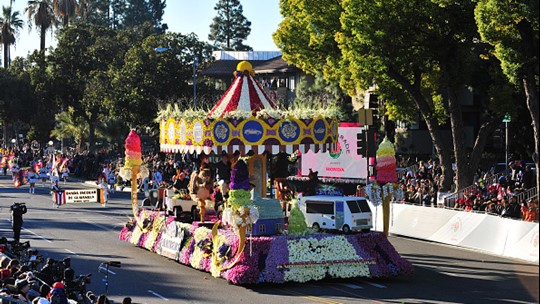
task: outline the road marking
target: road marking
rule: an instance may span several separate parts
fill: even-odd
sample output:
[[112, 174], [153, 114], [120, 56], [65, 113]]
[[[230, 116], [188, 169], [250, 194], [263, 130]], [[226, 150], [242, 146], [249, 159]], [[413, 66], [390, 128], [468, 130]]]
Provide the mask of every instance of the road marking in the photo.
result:
[[364, 289], [363, 287], [358, 285], [352, 284], [343, 284], [343, 286], [353, 289]]
[[384, 289], [388, 287], [385, 286], [380, 284], [369, 282], [365, 282], [368, 284], [375, 287]]
[[78, 256], [78, 254], [68, 249], [65, 249], [65, 251], [73, 255]]
[[343, 304], [342, 302], [338, 302], [322, 298], [313, 296], [311, 296], [301, 293], [287, 289], [281, 289], [284, 291], [293, 295], [301, 296], [302, 298], [317, 302], [328, 304]]
[[170, 300], [157, 293], [151, 290], [149, 290], [147, 291], [155, 296], [160, 298], [165, 301], [169, 301]]
[[91, 225], [101, 229], [104, 230], [109, 231], [112, 230], [107, 227], [99, 224], [98, 224], [91, 222], [87, 220], [84, 219], [81, 221]]
[[51, 241], [46, 238], [41, 236], [30, 230], [23, 227], [22, 229], [25, 231], [26, 231], [43, 240], [49, 243], [52, 243], [52, 241]]
[[[364, 300], [369, 301], [372, 303], [380, 304], [384, 304], [384, 302], [378, 301], [374, 299], [368, 298], [356, 293], [345, 290], [344, 289], [335, 287], [330, 285], [331, 286], [327, 286], [330, 288], [338, 291], [352, 296], [356, 298], [359, 298]], [[348, 287], [350, 287], [354, 286], [354, 288], [359, 289], [363, 289], [363, 287], [352, 284], [340, 284], [343, 285], [352, 285]]]

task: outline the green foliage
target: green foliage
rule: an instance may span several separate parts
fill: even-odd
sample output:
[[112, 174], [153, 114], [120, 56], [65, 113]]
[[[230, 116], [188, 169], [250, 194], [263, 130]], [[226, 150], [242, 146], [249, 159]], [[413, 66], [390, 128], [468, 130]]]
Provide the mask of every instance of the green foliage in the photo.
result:
[[[167, 104], [179, 102], [183, 109], [191, 107], [193, 90], [189, 83], [193, 78], [193, 63], [195, 56], [200, 59], [199, 68], [204, 68], [211, 57], [211, 47], [207, 44], [199, 41], [195, 34], [184, 35], [175, 33], [169, 33], [165, 35], [151, 35], [139, 44], [134, 44], [125, 55], [124, 60], [125, 64], [113, 70], [114, 76], [112, 83], [114, 94], [110, 101], [109, 107], [114, 114], [125, 119], [129, 124], [150, 125], [155, 118], [147, 113], [157, 113], [159, 109], [165, 108]], [[168, 50], [161, 53], [156, 52], [155, 48], [168, 46]]]
[[297, 199], [292, 201], [293, 206], [290, 212], [288, 227], [288, 231], [289, 235], [298, 236], [303, 236], [309, 231], [307, 226], [305, 217], [302, 211], [299, 209]]
[[0, 68], [0, 95], [0, 123], [5, 124], [11, 122], [19, 121], [28, 122], [31, 117], [28, 110], [34, 108], [35, 100], [28, 75], [27, 73], [16, 71], [13, 69], [8, 70]]
[[501, 0], [479, 0], [475, 12], [475, 18], [478, 25], [478, 30], [483, 40], [494, 46], [494, 54], [501, 62], [501, 66], [504, 73], [510, 80], [514, 84], [520, 85], [524, 74], [531, 69], [536, 77], [538, 90], [538, 73], [539, 63], [538, 59], [539, 47], [539, 6], [537, 1], [516, 1], [512, 2]]
[[2, 6], [2, 16], [0, 16], [0, 42], [3, 46], [4, 56], [4, 66], [6, 69], [9, 65], [10, 59], [10, 46], [16, 43], [16, 39], [15, 38], [19, 30], [22, 29], [24, 23], [20, 17], [20, 13], [17, 11], [13, 12], [11, 6]]
[[217, 15], [210, 26], [210, 32], [208, 39], [213, 42], [216, 48], [222, 50], [226, 50], [245, 51], [252, 50], [252, 48], [242, 43], [249, 35], [251, 31], [251, 23], [243, 14], [243, 9], [239, 0], [218, 0], [218, 2], [214, 8], [217, 12]]

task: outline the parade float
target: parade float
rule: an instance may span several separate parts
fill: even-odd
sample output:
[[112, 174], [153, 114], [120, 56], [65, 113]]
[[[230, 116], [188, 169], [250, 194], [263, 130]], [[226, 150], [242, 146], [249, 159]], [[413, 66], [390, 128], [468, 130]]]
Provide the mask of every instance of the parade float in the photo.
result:
[[375, 232], [340, 235], [315, 232], [306, 226], [304, 217], [297, 207], [293, 208], [286, 226], [278, 200], [264, 198], [265, 180], [264, 151], [271, 153], [316, 150], [326, 150], [337, 140], [337, 117], [330, 111], [325, 114], [323, 110], [306, 114], [312, 116], [290, 115], [295, 112], [278, 110], [255, 79], [249, 62], [241, 62], [238, 66], [234, 83], [211, 111], [200, 118], [200, 113], [193, 112], [169, 117], [174, 111], [160, 114], [160, 134], [161, 150], [165, 152], [233, 153], [239, 151], [242, 156], [233, 165], [229, 197], [221, 219], [209, 227], [195, 223], [191, 224], [178, 222], [174, 216], [169, 216], [164, 212], [139, 209], [135, 192], [132, 199], [134, 215], [120, 233], [120, 239], [174, 260], [180, 263], [225, 279], [234, 284], [302, 282], [334, 278], [351, 278], [355, 277], [386, 278], [414, 273], [412, 264], [400, 256], [382, 233]]

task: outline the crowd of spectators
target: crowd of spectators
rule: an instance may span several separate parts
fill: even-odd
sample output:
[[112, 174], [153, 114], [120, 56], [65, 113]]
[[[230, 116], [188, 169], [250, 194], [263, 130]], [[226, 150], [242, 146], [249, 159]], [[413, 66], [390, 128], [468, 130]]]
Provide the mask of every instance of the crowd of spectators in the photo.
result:
[[[484, 172], [478, 171], [474, 178], [474, 184], [460, 197], [456, 197], [448, 207], [469, 212], [482, 212], [503, 217], [528, 221], [538, 221], [538, 196], [522, 201], [518, 201], [518, 194], [528, 190], [534, 186], [534, 175], [533, 168], [521, 161], [512, 161], [508, 167], [508, 174], [501, 173], [497, 174], [491, 168]], [[437, 206], [437, 195], [441, 179], [442, 171], [437, 161], [430, 160], [426, 162], [420, 161], [417, 166], [408, 167], [402, 176], [400, 182], [404, 195], [404, 203], [426, 206]], [[487, 184], [488, 179], [495, 182]]]

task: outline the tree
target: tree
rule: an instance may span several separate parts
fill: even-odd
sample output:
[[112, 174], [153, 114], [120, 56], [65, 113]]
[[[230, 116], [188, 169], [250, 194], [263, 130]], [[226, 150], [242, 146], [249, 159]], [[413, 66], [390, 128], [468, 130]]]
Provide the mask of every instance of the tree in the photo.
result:
[[111, 90], [111, 80], [107, 72], [110, 65], [115, 64], [118, 58], [122, 53], [118, 46], [115, 33], [112, 29], [88, 24], [76, 24], [61, 30], [57, 47], [49, 56], [52, 81], [55, 88], [55, 98], [61, 102], [61, 107], [65, 109], [71, 106], [74, 110], [75, 118], [82, 118], [88, 125], [88, 135], [89, 147], [91, 151], [95, 148], [96, 122], [101, 120], [108, 115], [107, 108], [103, 105], [106, 103], [107, 91]]
[[217, 11], [218, 15], [213, 18], [213, 22], [210, 26], [210, 33], [208, 37], [209, 40], [214, 42], [214, 46], [219, 49], [226, 50], [245, 51], [252, 50], [252, 48], [242, 43], [249, 35], [251, 31], [251, 23], [243, 14], [243, 9], [239, 0], [219, 0], [214, 9]]
[[51, 0], [29, 0], [27, 6], [25, 10], [28, 16], [28, 22], [30, 30], [33, 22], [40, 31], [40, 50], [43, 51], [45, 50], [45, 38], [47, 30], [56, 24], [56, 19], [54, 13], [54, 9]]
[[53, 5], [54, 11], [57, 16], [62, 18], [62, 24], [65, 28], [69, 23], [70, 19], [73, 19], [76, 15], [76, 14], [78, 7], [76, 0], [53, 0]]
[[164, 0], [131, 0], [126, 2], [121, 18], [122, 20], [122, 28], [132, 28], [138, 25], [141, 25], [147, 22], [149, 22], [156, 30], [161, 31], [161, 24], [164, 11], [166, 5]]
[[540, 148], [539, 87], [538, 81], [539, 75], [539, 7], [537, 1], [524, 1], [480, 0], [475, 11], [475, 19], [478, 25], [479, 32], [483, 40], [494, 46], [494, 55], [500, 60], [502, 70], [511, 83], [521, 88], [525, 95], [525, 102], [531, 117], [535, 144], [533, 159], [536, 165], [536, 185], [540, 186], [539, 162]]
[[[153, 124], [153, 117], [147, 113], [157, 113], [160, 108], [164, 107], [166, 103], [192, 100], [193, 88], [188, 84], [192, 79], [193, 62], [195, 57], [199, 57], [200, 63], [199, 68], [203, 68], [211, 57], [211, 46], [206, 43], [199, 41], [195, 34], [185, 35], [177, 33], [169, 33], [164, 35], [150, 35], [140, 43], [133, 43], [133, 47], [126, 52], [124, 59], [125, 64], [115, 69], [112, 85], [115, 89], [108, 105], [114, 115], [123, 119], [130, 125], [136, 125], [148, 126]], [[155, 48], [167, 46], [167, 50], [161, 53], [156, 53]], [[182, 107], [187, 107], [192, 103], [188, 101]]]
[[[292, 0], [281, 2], [281, 10], [285, 18], [274, 36], [277, 44], [284, 52], [284, 58], [309, 71], [323, 71], [326, 78], [340, 81], [340, 85], [352, 95], [377, 83], [379, 94], [384, 98], [395, 97], [399, 91], [407, 97], [400, 99], [412, 101], [424, 118], [443, 168], [443, 190], [449, 189], [452, 182], [452, 158], [455, 158], [458, 168], [457, 187], [469, 186], [473, 176], [472, 172], [477, 166], [488, 134], [494, 130], [497, 124], [491, 112], [487, 113], [472, 151], [466, 151], [463, 144], [463, 120], [458, 98], [460, 91], [470, 84], [474, 69], [479, 62], [478, 55], [484, 46], [477, 41], [473, 18], [474, 5], [470, 2], [420, 1], [384, 1], [350, 0], [337, 1]], [[446, 146], [439, 127], [449, 117], [454, 149]]]
[[3, 6], [2, 9], [2, 15], [0, 18], [0, 43], [3, 44], [4, 56], [4, 67], [7, 68], [10, 62], [10, 46], [16, 43], [16, 36], [18, 32], [23, 26], [24, 22], [20, 19], [18, 11], [12, 12], [11, 6], [7, 7]]
[[58, 140], [62, 140], [66, 138], [73, 138], [77, 144], [77, 150], [79, 153], [84, 145], [85, 136], [87, 136], [89, 128], [89, 123], [80, 117], [77, 117], [73, 107], [68, 107], [68, 111], [62, 111], [55, 115], [56, 124], [54, 128], [51, 132], [51, 136]]

